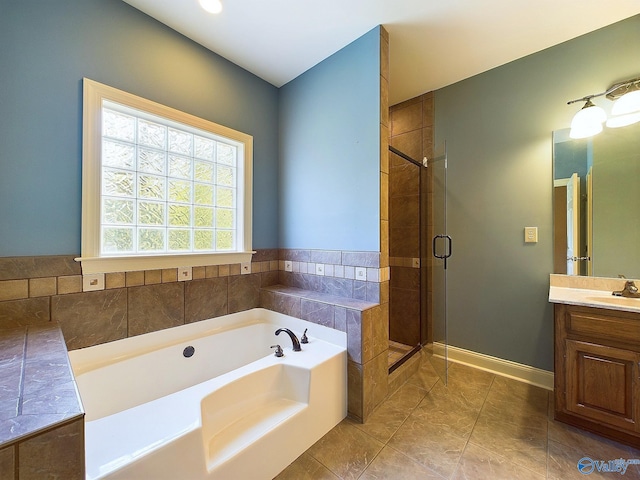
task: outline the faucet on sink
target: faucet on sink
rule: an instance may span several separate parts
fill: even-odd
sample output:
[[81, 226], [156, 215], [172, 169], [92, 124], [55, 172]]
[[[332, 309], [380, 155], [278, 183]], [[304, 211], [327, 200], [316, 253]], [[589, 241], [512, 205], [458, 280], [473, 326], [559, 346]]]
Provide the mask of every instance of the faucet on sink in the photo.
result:
[[[626, 280], [625, 284], [623, 289], [619, 291], [613, 291], [611, 295], [615, 296], [631, 298], [640, 298], [640, 293], [638, 292], [638, 288], [635, 284], [634, 281]], [[620, 275], [621, 278], [625, 278], [624, 276]]]
[[286, 328], [278, 328], [280, 329], [276, 330], [275, 335], [279, 335], [283, 331], [289, 335], [293, 344], [293, 351], [297, 352], [301, 351], [301, 347], [300, 342], [296, 336], [290, 329]]

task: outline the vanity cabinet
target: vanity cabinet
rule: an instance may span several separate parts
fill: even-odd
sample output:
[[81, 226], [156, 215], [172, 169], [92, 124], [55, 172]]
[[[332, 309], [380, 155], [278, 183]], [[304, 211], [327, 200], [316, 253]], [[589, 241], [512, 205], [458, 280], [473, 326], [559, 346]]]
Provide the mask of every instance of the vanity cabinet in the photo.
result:
[[555, 304], [555, 419], [594, 432], [636, 447], [640, 447], [640, 313], [635, 313], [579, 306]]

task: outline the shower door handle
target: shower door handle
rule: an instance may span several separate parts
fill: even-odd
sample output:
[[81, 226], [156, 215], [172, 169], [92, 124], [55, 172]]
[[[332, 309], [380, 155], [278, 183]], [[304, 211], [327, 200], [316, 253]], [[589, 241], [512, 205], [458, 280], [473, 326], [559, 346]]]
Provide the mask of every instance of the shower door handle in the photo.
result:
[[[444, 269], [448, 268], [447, 267], [447, 260], [452, 254], [452, 240], [450, 236], [442, 234], [438, 234], [433, 237], [432, 245], [432, 249], [434, 257], [444, 260]], [[446, 253], [442, 254], [438, 254], [437, 249], [437, 239], [445, 239], [447, 244]]]

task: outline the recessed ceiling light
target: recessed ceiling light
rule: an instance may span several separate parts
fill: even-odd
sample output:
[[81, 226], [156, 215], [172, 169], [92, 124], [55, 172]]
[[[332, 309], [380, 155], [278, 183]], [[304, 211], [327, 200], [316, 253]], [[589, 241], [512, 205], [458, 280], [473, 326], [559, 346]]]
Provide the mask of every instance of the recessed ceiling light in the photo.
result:
[[220, 0], [199, 0], [199, 2], [202, 8], [206, 11], [210, 13], [215, 14], [220, 13], [222, 10], [222, 4]]

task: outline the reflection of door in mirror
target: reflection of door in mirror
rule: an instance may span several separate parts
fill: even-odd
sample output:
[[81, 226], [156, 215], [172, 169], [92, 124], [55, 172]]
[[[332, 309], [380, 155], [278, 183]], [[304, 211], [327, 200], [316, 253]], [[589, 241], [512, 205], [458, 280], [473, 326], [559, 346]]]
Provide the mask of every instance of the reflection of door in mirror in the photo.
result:
[[586, 178], [586, 239], [587, 273], [588, 277], [593, 275], [593, 263], [591, 259], [593, 258], [593, 177], [592, 175], [594, 167], [590, 166]]
[[553, 194], [554, 203], [553, 207], [554, 211], [554, 257], [554, 273], [563, 274], [567, 274], [567, 263], [566, 259], [567, 247], [567, 194], [566, 179], [559, 179], [554, 181], [554, 196]]
[[567, 275], [575, 275], [579, 274], [579, 264], [577, 258], [580, 254], [579, 241], [580, 198], [580, 188], [579, 179], [577, 173], [573, 173], [567, 184], [567, 201], [566, 205], [567, 211]]
[[556, 264], [554, 270], [558, 273], [562, 273], [570, 275], [580, 275], [580, 264], [578, 258], [580, 254], [580, 180], [577, 173], [573, 173], [570, 178], [558, 179], [554, 181], [554, 233], [554, 244]]

